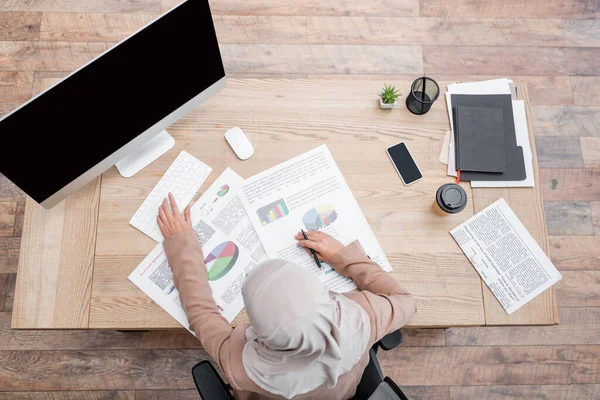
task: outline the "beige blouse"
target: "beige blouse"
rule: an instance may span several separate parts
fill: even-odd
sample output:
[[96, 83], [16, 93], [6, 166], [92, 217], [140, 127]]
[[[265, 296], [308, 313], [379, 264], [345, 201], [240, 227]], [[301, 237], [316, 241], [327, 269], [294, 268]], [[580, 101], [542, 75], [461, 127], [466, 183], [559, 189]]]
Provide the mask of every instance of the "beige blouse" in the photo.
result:
[[[174, 280], [190, 325], [205, 349], [220, 368], [228, 382], [234, 389], [234, 396], [238, 399], [283, 399], [283, 397], [271, 394], [262, 389], [249, 379], [242, 364], [242, 351], [246, 342], [245, 331], [249, 325], [245, 324], [233, 328], [217, 310], [208, 281], [207, 271], [200, 244], [194, 230], [187, 230], [170, 236], [163, 243], [168, 260], [174, 275]], [[361, 245], [355, 241], [334, 255], [329, 263], [339, 274], [353, 279], [360, 291], [348, 293], [345, 295], [365, 309], [370, 319], [371, 335], [368, 348], [387, 334], [404, 326], [416, 312], [416, 302], [410, 294], [386, 272], [367, 257]], [[369, 360], [368, 349], [355, 367], [339, 378], [336, 386], [332, 388], [322, 385], [310, 392], [294, 397], [294, 399], [347, 399], [353, 396]]]

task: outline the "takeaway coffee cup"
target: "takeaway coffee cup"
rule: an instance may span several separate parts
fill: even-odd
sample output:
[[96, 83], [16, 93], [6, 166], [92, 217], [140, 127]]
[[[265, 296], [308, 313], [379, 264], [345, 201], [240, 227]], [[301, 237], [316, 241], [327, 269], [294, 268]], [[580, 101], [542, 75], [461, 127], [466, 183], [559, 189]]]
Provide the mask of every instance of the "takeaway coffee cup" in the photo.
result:
[[435, 213], [441, 216], [445, 216], [461, 212], [466, 207], [467, 201], [467, 195], [465, 190], [460, 185], [453, 183], [449, 183], [441, 186], [437, 191], [435, 200], [433, 203], [432, 208]]

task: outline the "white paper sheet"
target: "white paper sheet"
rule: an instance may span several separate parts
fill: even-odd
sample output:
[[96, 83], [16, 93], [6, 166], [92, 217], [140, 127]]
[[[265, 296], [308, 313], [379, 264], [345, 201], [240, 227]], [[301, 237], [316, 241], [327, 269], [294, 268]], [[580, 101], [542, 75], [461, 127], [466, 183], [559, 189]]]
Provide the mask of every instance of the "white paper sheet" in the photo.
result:
[[244, 205], [269, 258], [278, 258], [292, 261], [310, 270], [332, 291], [345, 292], [356, 288], [352, 281], [339, 275], [327, 264], [323, 263], [323, 270], [318, 269], [313, 258], [298, 246], [294, 237], [301, 229], [310, 230], [321, 230], [336, 238], [346, 245], [355, 240], [359, 241], [369, 256], [385, 270], [390, 272], [391, 266], [328, 149], [325, 144], [317, 148], [269, 169], [246, 180], [240, 193]]
[[464, 253], [505, 310], [509, 315], [514, 312], [560, 280], [562, 276], [508, 205], [504, 199], [501, 198], [450, 232]]
[[526, 179], [521, 181], [471, 181], [471, 187], [534, 187], [535, 185], [534, 179], [533, 158], [530, 142], [525, 108], [525, 104], [523, 100], [513, 100], [513, 111], [517, 144], [523, 148], [524, 159], [526, 172]]
[[[230, 323], [244, 307], [241, 288], [247, 273], [259, 262], [266, 259], [266, 254], [242, 204], [238, 192], [244, 180], [228, 167], [205, 192], [191, 208], [192, 223], [201, 243], [209, 274], [209, 283], [219, 311]], [[158, 244], [129, 276], [130, 280], [189, 331], [189, 324], [180, 301], [178, 292], [173, 283], [173, 277], [162, 244]]]
[[440, 154], [439, 159], [440, 162], [446, 165], [448, 164], [450, 140], [451, 135], [451, 131], [447, 131], [444, 137]]

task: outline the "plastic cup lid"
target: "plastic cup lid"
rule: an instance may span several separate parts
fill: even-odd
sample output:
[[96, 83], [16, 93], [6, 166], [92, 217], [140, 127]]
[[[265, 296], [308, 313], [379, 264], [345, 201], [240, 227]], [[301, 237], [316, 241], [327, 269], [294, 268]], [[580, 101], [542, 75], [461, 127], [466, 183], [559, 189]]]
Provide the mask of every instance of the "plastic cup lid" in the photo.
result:
[[466, 207], [467, 201], [467, 195], [464, 189], [460, 185], [452, 183], [441, 186], [438, 190], [436, 196], [437, 202], [440, 207], [445, 211], [449, 213], [457, 213], [461, 211]]

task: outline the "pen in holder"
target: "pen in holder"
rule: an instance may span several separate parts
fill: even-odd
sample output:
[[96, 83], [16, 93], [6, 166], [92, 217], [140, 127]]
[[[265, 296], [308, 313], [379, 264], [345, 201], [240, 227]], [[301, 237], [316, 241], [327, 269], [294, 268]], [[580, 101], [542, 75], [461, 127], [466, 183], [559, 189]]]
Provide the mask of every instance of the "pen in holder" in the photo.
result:
[[428, 77], [424, 76], [416, 79], [412, 84], [410, 92], [406, 98], [406, 105], [409, 111], [417, 115], [422, 115], [426, 113], [430, 110], [431, 106], [438, 98], [440, 94], [440, 90], [436, 81]]

